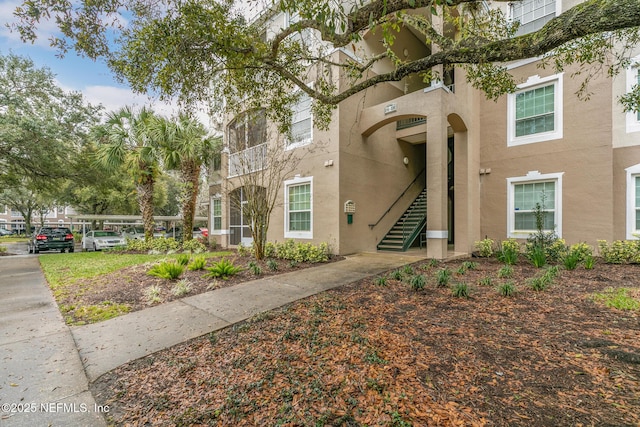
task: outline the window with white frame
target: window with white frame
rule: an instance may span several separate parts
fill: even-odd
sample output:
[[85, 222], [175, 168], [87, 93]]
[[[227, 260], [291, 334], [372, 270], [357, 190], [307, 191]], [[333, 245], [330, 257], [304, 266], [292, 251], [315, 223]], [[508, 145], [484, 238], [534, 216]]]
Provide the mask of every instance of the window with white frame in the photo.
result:
[[297, 175], [294, 179], [285, 181], [285, 238], [313, 238], [313, 224], [312, 177], [308, 177], [302, 178]]
[[508, 137], [507, 142], [508, 146], [513, 146], [563, 138], [563, 76], [561, 72], [560, 74], [542, 78], [537, 75], [529, 78], [527, 82], [518, 86], [518, 91], [508, 95], [507, 106], [508, 121], [507, 125]]
[[640, 163], [626, 169], [627, 177], [627, 215], [626, 238], [630, 240], [636, 240], [640, 239]]
[[542, 28], [545, 24], [556, 16], [557, 12], [557, 6], [559, 6], [560, 0], [531, 0], [523, 0], [510, 3], [510, 13], [512, 22], [520, 22], [516, 35], [518, 36], [537, 31]]
[[212, 229], [214, 233], [221, 231], [222, 227], [222, 202], [220, 198], [211, 198], [212, 214]]
[[[634, 59], [633, 64], [627, 69], [626, 90], [627, 92], [631, 92], [636, 85], [640, 85], [640, 56]], [[640, 132], [640, 110], [632, 111], [626, 113], [626, 129], [627, 133]]]
[[290, 137], [287, 143], [287, 148], [292, 148], [306, 145], [312, 142], [313, 134], [313, 124], [311, 108], [312, 100], [310, 96], [305, 92], [301, 91], [300, 97], [297, 102], [292, 108], [292, 116]]
[[543, 231], [555, 231], [558, 236], [562, 235], [562, 173], [541, 174], [537, 171], [531, 171], [526, 176], [507, 178], [508, 230], [508, 237], [519, 238], [525, 238], [537, 231], [537, 224], [536, 211], [538, 204], [542, 211]]

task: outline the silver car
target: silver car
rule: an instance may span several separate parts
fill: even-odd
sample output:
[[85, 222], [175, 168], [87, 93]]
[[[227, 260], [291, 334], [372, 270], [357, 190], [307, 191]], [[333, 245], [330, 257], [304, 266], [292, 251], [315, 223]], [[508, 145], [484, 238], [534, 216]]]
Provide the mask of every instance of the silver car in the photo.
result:
[[90, 231], [85, 234], [82, 239], [82, 250], [86, 251], [90, 249], [95, 251], [114, 248], [120, 246], [126, 246], [126, 240], [118, 232], [106, 230], [93, 230], [95, 231]]

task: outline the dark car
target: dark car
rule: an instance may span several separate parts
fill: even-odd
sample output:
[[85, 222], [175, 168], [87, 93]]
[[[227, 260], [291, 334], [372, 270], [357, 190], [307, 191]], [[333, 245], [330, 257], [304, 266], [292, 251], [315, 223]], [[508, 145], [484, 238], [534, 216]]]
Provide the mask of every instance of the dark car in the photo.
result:
[[42, 227], [37, 230], [28, 242], [28, 253], [39, 253], [40, 251], [55, 250], [74, 252], [74, 238], [70, 229], [65, 227]]

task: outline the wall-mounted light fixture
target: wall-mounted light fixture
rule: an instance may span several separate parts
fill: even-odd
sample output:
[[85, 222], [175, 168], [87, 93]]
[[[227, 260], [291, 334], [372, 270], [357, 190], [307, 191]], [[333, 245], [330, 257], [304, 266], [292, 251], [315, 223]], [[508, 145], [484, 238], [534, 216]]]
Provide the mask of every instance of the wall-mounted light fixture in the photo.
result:
[[403, 159], [403, 161], [404, 165], [408, 165], [409, 163], [409, 158], [405, 156]]

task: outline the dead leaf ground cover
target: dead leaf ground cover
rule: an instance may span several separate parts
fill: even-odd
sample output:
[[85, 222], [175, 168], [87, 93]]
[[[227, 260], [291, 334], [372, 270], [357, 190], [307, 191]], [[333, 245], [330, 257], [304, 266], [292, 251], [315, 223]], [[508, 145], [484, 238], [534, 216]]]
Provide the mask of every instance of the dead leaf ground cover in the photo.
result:
[[[457, 272], [464, 261], [454, 261], [432, 266], [425, 262], [410, 267], [427, 278], [425, 289], [415, 292], [406, 280], [387, 279], [383, 286], [377, 277], [359, 281], [258, 316], [246, 322], [140, 359], [106, 374], [90, 387], [99, 404], [110, 405], [109, 421], [116, 425], [155, 425], [424, 426], [640, 426], [640, 312], [610, 309], [593, 300], [592, 295], [609, 287], [640, 288], [640, 266], [597, 264], [593, 270], [561, 271], [550, 288], [534, 292], [526, 282], [541, 271], [523, 263], [516, 265], [511, 279], [497, 278], [501, 265], [495, 260], [477, 260], [477, 269], [453, 273], [452, 283], [467, 283], [471, 289], [469, 298], [455, 298], [450, 287], [436, 287], [436, 275], [445, 266]], [[515, 282], [519, 293], [509, 298], [499, 294], [494, 286], [507, 280]], [[490, 276], [493, 285], [481, 285]]]

